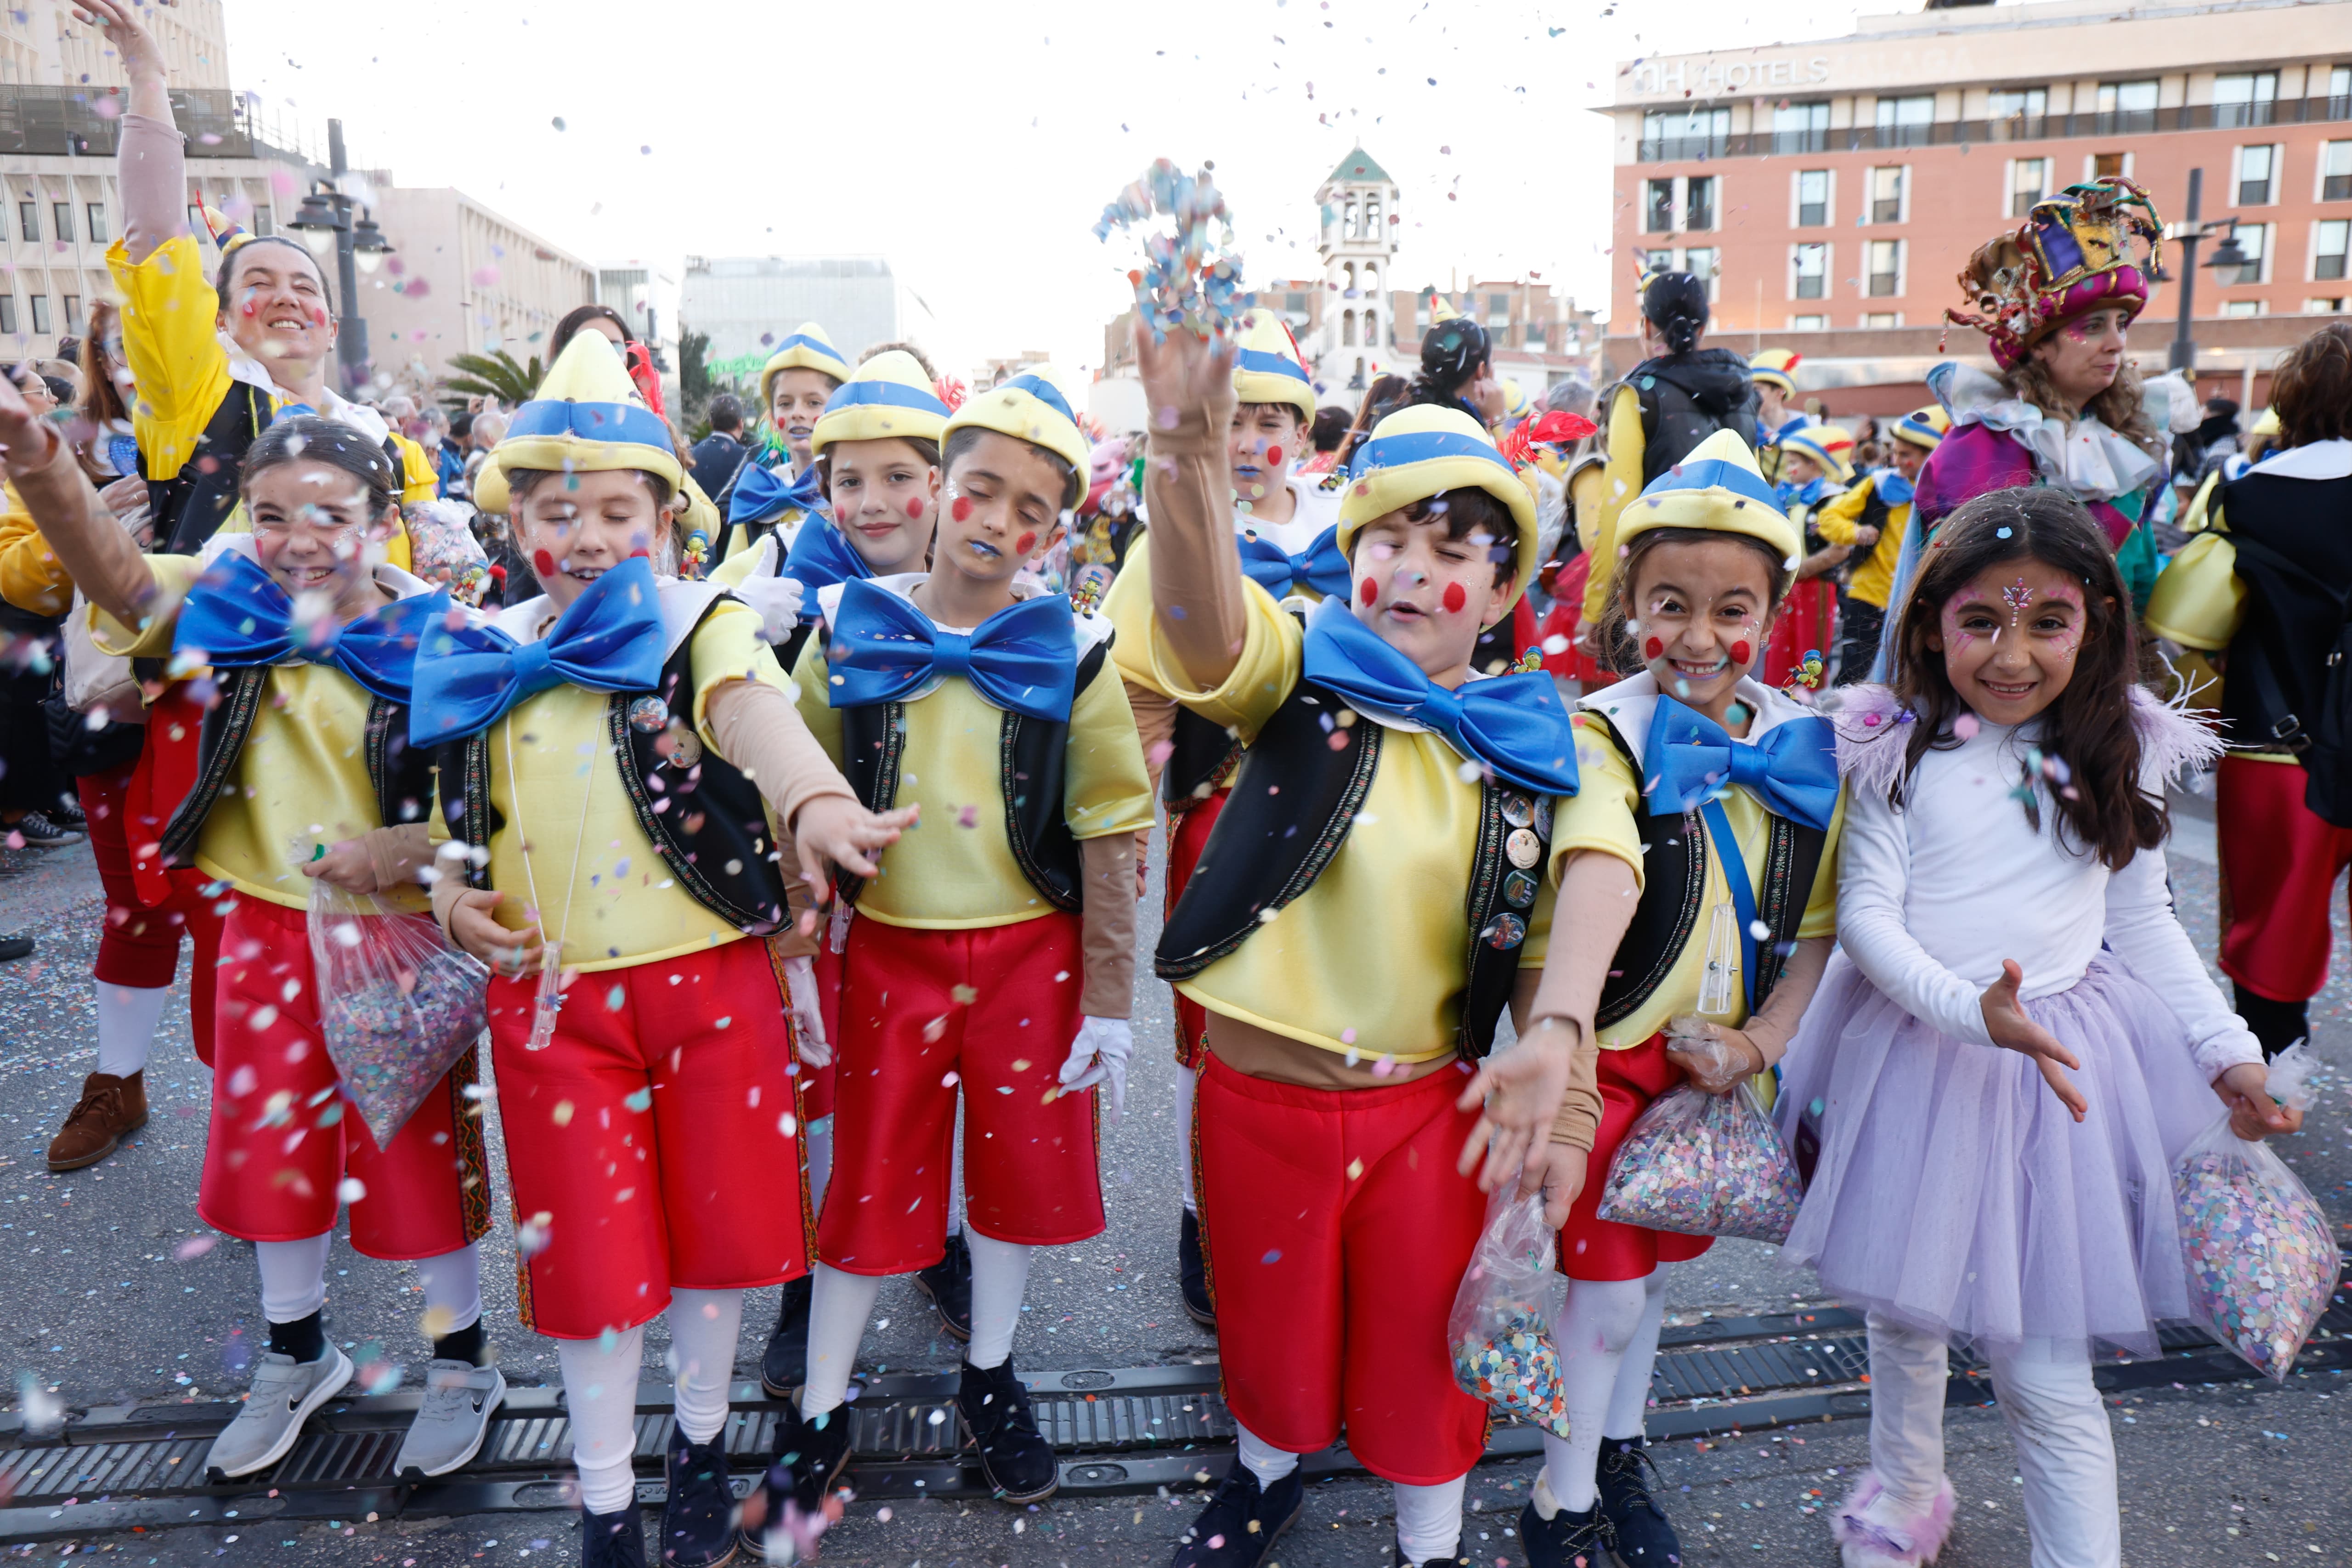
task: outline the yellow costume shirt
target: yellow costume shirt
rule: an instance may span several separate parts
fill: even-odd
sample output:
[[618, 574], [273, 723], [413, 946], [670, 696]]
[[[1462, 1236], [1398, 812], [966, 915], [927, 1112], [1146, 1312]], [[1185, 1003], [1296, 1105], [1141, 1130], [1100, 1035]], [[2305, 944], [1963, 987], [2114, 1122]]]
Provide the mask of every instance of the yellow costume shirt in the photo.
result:
[[1620, 514], [1642, 491], [1646, 438], [1642, 421], [1639, 395], [1631, 385], [1620, 385], [1612, 395], [1603, 437], [1607, 447], [1600, 495], [1596, 535], [1591, 546], [1593, 555], [1582, 610], [1583, 624], [1599, 625], [1610, 602], [1617, 555], [1616, 528]]
[[[1891, 595], [1895, 572], [1913, 510], [1910, 501], [1898, 506], [1889, 506], [1877, 541], [1860, 560], [1853, 563], [1845, 593], [1859, 601], [1884, 609]], [[1813, 520], [1814, 529], [1832, 545], [1853, 545], [1864, 511], [1876, 489], [1876, 475], [1870, 475], [1820, 505]]]
[[[1011, 847], [1000, 764], [1003, 710], [990, 704], [962, 677], [949, 677], [903, 705], [905, 732], [896, 806], [921, 805], [920, 820], [878, 856], [881, 876], [865, 882], [856, 904], [859, 913], [893, 925], [929, 929], [967, 929], [1014, 923], [1055, 912], [1055, 909], [1023, 873]], [[1152, 794], [1131, 711], [1116, 670], [1106, 668], [1076, 696], [1068, 723], [1064, 772], [1065, 819], [1074, 837], [1083, 840], [1149, 829], [1154, 821]], [[803, 647], [794, 676], [801, 714], [836, 765], [845, 768], [843, 713], [830, 705], [824, 628]], [[875, 585], [905, 596], [924, 574], [909, 574], [875, 580]], [[827, 624], [839, 590], [828, 589]]]
[[[1385, 726], [1373, 783], [1340, 847], [1310, 887], [1228, 954], [1175, 987], [1208, 1010], [1324, 1049], [1413, 1064], [1454, 1052], [1467, 986], [1467, 879], [1475, 861], [1484, 792], [1461, 779], [1464, 758], [1436, 733]], [[1163, 638], [1152, 645], [1153, 679], [1184, 705], [1252, 741], [1299, 684], [1304, 639], [1300, 624], [1253, 583], [1245, 590], [1250, 619], [1240, 659], [1227, 680], [1213, 691], [1192, 689]], [[1556, 851], [1531, 909], [1518, 963], [1538, 969], [1544, 962], [1561, 861]]]

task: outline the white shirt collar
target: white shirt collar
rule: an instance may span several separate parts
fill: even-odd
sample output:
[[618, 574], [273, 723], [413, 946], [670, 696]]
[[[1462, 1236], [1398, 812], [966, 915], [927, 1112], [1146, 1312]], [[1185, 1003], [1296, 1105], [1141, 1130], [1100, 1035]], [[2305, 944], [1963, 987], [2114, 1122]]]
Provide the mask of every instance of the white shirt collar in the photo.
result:
[[[1654, 676], [1645, 668], [1622, 682], [1580, 699], [1578, 706], [1606, 718], [1629, 750], [1636, 768], [1640, 768], [1661, 692]], [[1756, 713], [1745, 741], [1755, 743], [1772, 729], [1795, 719], [1820, 716], [1816, 710], [1749, 678], [1742, 678], [1735, 688], [1738, 698]]]
[[[665, 635], [665, 660], [673, 656], [699, 623], [709, 605], [727, 591], [719, 584], [656, 576], [656, 582]], [[529, 644], [543, 639], [560, 617], [551, 599], [543, 594], [500, 609], [490, 623], [519, 643]]]
[[2352, 477], [2352, 440], [2337, 438], [2286, 448], [2269, 455], [2242, 471], [2306, 480], [2330, 480]]

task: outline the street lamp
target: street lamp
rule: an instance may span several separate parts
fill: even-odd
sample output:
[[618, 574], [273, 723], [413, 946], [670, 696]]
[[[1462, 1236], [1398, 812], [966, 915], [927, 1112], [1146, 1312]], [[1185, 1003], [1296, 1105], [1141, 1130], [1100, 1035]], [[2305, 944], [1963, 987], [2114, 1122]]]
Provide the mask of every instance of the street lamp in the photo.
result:
[[300, 209], [288, 226], [300, 232], [303, 242], [322, 257], [331, 242], [337, 252], [339, 290], [345, 310], [339, 328], [338, 349], [347, 395], [358, 394], [367, 380], [370, 356], [368, 327], [358, 308], [358, 270], [373, 272], [394, 248], [371, 216], [353, 217], [359, 205], [340, 188], [348, 171], [341, 120], [329, 120], [330, 178], [303, 197]]
[[2219, 234], [2221, 242], [2206, 265], [2220, 271], [2246, 266], [2250, 260], [2238, 243], [2235, 233], [2238, 219], [2228, 217], [2200, 223], [2202, 168], [2189, 170], [2185, 220], [2167, 226], [2164, 236], [2180, 247], [2183, 256], [2176, 335], [2168, 354], [2168, 369], [2186, 371], [2193, 387], [2198, 348], [2191, 337], [2198, 244]]

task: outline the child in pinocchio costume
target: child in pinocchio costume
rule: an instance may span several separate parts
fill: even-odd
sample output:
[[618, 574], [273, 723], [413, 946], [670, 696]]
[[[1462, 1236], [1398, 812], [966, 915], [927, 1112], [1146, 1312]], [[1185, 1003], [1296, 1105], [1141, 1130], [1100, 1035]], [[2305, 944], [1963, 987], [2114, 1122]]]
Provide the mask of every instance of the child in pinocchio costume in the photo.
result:
[[807, 962], [775, 963], [764, 941], [789, 919], [777, 836], [791, 833], [800, 863], [871, 868], [862, 853], [892, 837], [892, 825], [866, 814], [801, 724], [754, 612], [711, 585], [657, 575], [649, 559], [674, 560], [678, 468], [666, 426], [636, 400], [618, 354], [600, 334], [582, 332], [567, 348], [477, 480], [480, 505], [509, 509], [515, 539], [546, 592], [477, 626], [442, 605], [427, 617], [412, 734], [436, 748], [442, 816], [470, 854], [446, 858], [433, 903], [455, 941], [493, 966], [488, 1015], [519, 1231], [519, 1295], [526, 1323], [558, 1341], [583, 1506], [583, 1561], [595, 1568], [644, 1563], [631, 1465], [643, 1323], [668, 1307], [678, 1370], [660, 1560], [705, 1566], [733, 1554], [738, 1531], [719, 1448], [743, 1291], [801, 1275], [809, 1258], [805, 1201], [774, 1202], [779, 1175], [797, 1199], [803, 1184], [793, 1034], [823, 1056]]
[[[1538, 561], [1534, 499], [1472, 416], [1430, 405], [1390, 414], [1357, 452], [1336, 526], [1352, 580], [1298, 622], [1246, 574], [1229, 523], [1223, 443], [1234, 394], [1222, 356], [1183, 332], [1156, 345], [1138, 333], [1153, 422], [1146, 481], [1154, 530], [1150, 662], [1154, 684], [1249, 743], [1228, 799], [1159, 946], [1158, 971], [1207, 1014], [1193, 1123], [1195, 1177], [1227, 1399], [1241, 1429], [1241, 1453], [1176, 1551], [1179, 1568], [1257, 1568], [1304, 1507], [1298, 1458], [1344, 1436], [1356, 1458], [1395, 1486], [1400, 1563], [1455, 1561], [1465, 1477], [1485, 1448], [1486, 1408], [1456, 1386], [1446, 1348], [1445, 1320], [1487, 1211], [1470, 1168], [1492, 1139], [1486, 1180], [1547, 1186], [1559, 1222], [1582, 1173], [1582, 1152], [1542, 1143], [1566, 1096], [1591, 1128], [1590, 1009], [1546, 971], [1558, 868], [1545, 847], [1559, 802], [1577, 788], [1570, 720], [1547, 676], [1480, 677], [1470, 667], [1482, 629], [1504, 622]], [[1521, 1045], [1476, 1070], [1506, 1004], [1517, 1004]]]
[[1782, 477], [1774, 489], [1780, 505], [1803, 544], [1787, 596], [1776, 615], [1758, 679], [1766, 688], [1783, 689], [1805, 668], [1807, 653], [1819, 653], [1825, 663], [1833, 645], [1841, 596], [1835, 574], [1855, 549], [1853, 541], [1831, 542], [1812, 526], [1822, 510], [1843, 495], [1854, 475], [1832, 437], [1842, 434], [1832, 426], [1804, 425], [1780, 432], [1774, 446]]
[[[426, 1329], [436, 1336], [426, 1398], [396, 1463], [436, 1476], [461, 1467], [477, 1450], [505, 1384], [484, 1353], [476, 1243], [488, 1226], [488, 1192], [470, 1050], [382, 1148], [338, 1091], [338, 1072], [325, 1047], [306, 917], [310, 879], [424, 907], [416, 872], [429, 864], [430, 759], [401, 743], [417, 644], [412, 611], [426, 604], [427, 584], [371, 559], [398, 527], [397, 478], [380, 445], [336, 421], [296, 416], [278, 420], [243, 452], [240, 500], [256, 524], [252, 534], [221, 536], [205, 555], [143, 555], [92, 492], [68, 451], [36, 471], [11, 452], [18, 486], [50, 545], [92, 605], [93, 642], [107, 653], [172, 659], [176, 680], [148, 742], [184, 802], [162, 828], [155, 855], [165, 866], [193, 864], [227, 890], [212, 1064], [216, 1083], [197, 1212], [208, 1226], [256, 1244], [269, 1345], [257, 1359], [251, 1396], [206, 1457], [205, 1469], [234, 1479], [267, 1469], [292, 1448], [307, 1418], [350, 1382], [353, 1364], [323, 1333], [324, 1266], [339, 1207], [349, 1194], [352, 1247], [370, 1257], [416, 1261], [426, 1289]], [[325, 618], [305, 615], [296, 595], [331, 600]]]
[[754, 449], [716, 501], [728, 521], [713, 563], [724, 563], [773, 534], [787, 548], [805, 523], [820, 515], [824, 498], [822, 479], [814, 469], [813, 431], [835, 391], [852, 377], [852, 367], [820, 325], [809, 321], [784, 338], [762, 369], [760, 379], [761, 419]]
[[1708, 437], [1621, 513], [1615, 613], [1644, 669], [1581, 700], [1576, 719], [1582, 787], [1555, 825], [1554, 852], [1612, 860], [1641, 890], [1577, 915], [1606, 933], [1598, 948], [1565, 951], [1559, 963], [1601, 968], [1598, 1083], [1605, 1106], [1592, 1147], [1592, 1174], [1561, 1235], [1559, 1258], [1570, 1288], [1556, 1333], [1573, 1435], [1545, 1437], [1547, 1468], [1520, 1523], [1532, 1568], [1565, 1568], [1607, 1545], [1626, 1563], [1674, 1563], [1681, 1547], [1643, 1479], [1643, 1414], [1664, 1307], [1659, 1264], [1697, 1257], [1712, 1241], [1599, 1219], [1597, 1210], [1608, 1167], [1629, 1127], [1652, 1100], [1688, 1078], [1707, 1092], [1725, 1093], [1777, 1061], [1820, 980], [1833, 937], [1841, 795], [1829, 721], [1752, 678], [1801, 543], [1741, 437], [1726, 430]]
[[[1234, 366], [1234, 409], [1228, 446], [1232, 523], [1246, 574], [1279, 602], [1296, 597], [1310, 604], [1348, 589], [1348, 564], [1337, 543], [1338, 484], [1309, 484], [1292, 476], [1317, 409], [1313, 385], [1289, 330], [1271, 312], [1257, 312], [1243, 321]], [[1119, 633], [1112, 649], [1169, 817], [1164, 910], [1173, 911], [1227, 797], [1243, 748], [1225, 727], [1180, 706], [1153, 673], [1150, 637], [1152, 599], [1149, 532], [1133, 544], [1105, 603], [1104, 613]], [[1175, 998], [1181, 1190], [1183, 1211], [1179, 1244], [1180, 1284], [1186, 1310], [1199, 1322], [1213, 1324], [1201, 1250], [1190, 1133], [1194, 1090], [1204, 1045], [1206, 1016], [1200, 1004], [1179, 992]]]
[[1852, 684], [1868, 679], [1879, 647], [1897, 565], [1908, 537], [1918, 477], [1951, 424], [1940, 406], [1931, 405], [1906, 415], [1891, 430], [1891, 466], [1866, 474], [1815, 510], [1814, 527], [1831, 545], [1852, 547], [1868, 552], [1852, 570], [1838, 599], [1839, 684]]

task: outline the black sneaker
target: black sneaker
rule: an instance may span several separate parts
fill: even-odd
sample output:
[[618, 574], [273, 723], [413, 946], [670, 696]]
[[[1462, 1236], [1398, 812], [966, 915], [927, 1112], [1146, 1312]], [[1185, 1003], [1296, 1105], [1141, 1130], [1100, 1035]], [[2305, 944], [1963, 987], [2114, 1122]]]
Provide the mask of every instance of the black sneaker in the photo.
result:
[[1649, 1456], [1643, 1437], [1604, 1440], [1598, 1460], [1599, 1510], [1612, 1537], [1612, 1549], [1625, 1568], [1668, 1568], [1683, 1560], [1678, 1537], [1651, 1491], [1651, 1480], [1656, 1474], [1655, 1461]]
[[766, 1344], [761, 1362], [761, 1381], [764, 1391], [772, 1397], [789, 1400], [805, 1382], [808, 1333], [813, 1297], [813, 1276], [805, 1275], [784, 1283], [780, 1315]]
[[1408, 1557], [1400, 1537], [1392, 1547], [1393, 1560], [1398, 1568], [1466, 1568], [1472, 1560], [1458, 1547], [1454, 1554], [1423, 1559], [1417, 1563]]
[[1058, 1487], [1058, 1465], [1051, 1447], [1038, 1432], [1027, 1392], [1009, 1359], [994, 1369], [983, 1370], [964, 1363], [956, 1402], [971, 1440], [978, 1449], [984, 1476], [1003, 1500], [1025, 1505], [1052, 1496]]
[[1180, 1239], [1180, 1285], [1184, 1310], [1197, 1322], [1211, 1329], [1215, 1327], [1215, 1315], [1206, 1282], [1204, 1258], [1199, 1220], [1196, 1214], [1189, 1209], [1182, 1212]]
[[1297, 1520], [1303, 1509], [1305, 1481], [1297, 1468], [1265, 1489], [1238, 1457], [1181, 1541], [1172, 1560], [1172, 1568], [1255, 1568], [1266, 1560], [1279, 1536]]
[[968, 1243], [960, 1230], [947, 1237], [945, 1253], [940, 1261], [914, 1274], [914, 1284], [930, 1300], [937, 1310], [946, 1332], [959, 1342], [969, 1342], [971, 1331], [971, 1261]]
[[67, 830], [87, 834], [88, 828], [87, 817], [78, 800], [70, 795], [61, 795], [57, 805], [45, 810], [44, 815], [49, 816], [54, 823]]
[[667, 1454], [667, 1497], [663, 1509], [659, 1541], [661, 1563], [668, 1568], [717, 1568], [733, 1558], [737, 1550], [735, 1500], [730, 1484], [725, 1453], [719, 1442], [695, 1444], [674, 1426]]
[[83, 842], [86, 834], [59, 826], [41, 811], [28, 811], [16, 822], [7, 826], [7, 831], [20, 836], [26, 847], [67, 847]]
[[647, 1568], [638, 1510], [632, 1506], [612, 1514], [596, 1514], [583, 1509], [581, 1519], [583, 1568]]
[[1549, 1521], [1543, 1520], [1531, 1500], [1522, 1509], [1518, 1523], [1528, 1568], [1599, 1568], [1613, 1545], [1607, 1521], [1598, 1507], [1576, 1514], [1561, 1507]]
[[[778, 1418], [778, 1455], [741, 1509], [740, 1539], [742, 1549], [763, 1561], [810, 1560], [816, 1555], [816, 1539], [824, 1531], [824, 1504], [851, 1458], [851, 1411], [845, 1404], [820, 1417], [805, 1419], [789, 1404]], [[796, 1557], [787, 1557], [780, 1548], [784, 1541], [792, 1542]], [[780, 1550], [769, 1550], [772, 1538]]]

